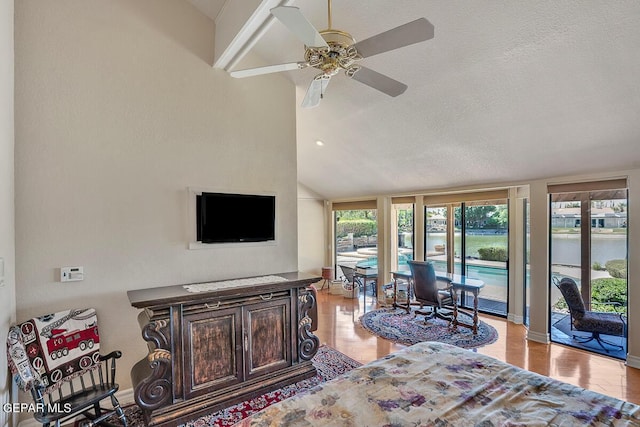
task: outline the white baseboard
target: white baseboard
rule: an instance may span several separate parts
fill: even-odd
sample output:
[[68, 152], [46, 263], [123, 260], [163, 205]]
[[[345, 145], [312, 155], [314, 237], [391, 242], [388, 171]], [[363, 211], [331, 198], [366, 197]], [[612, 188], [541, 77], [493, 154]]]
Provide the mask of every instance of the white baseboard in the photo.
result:
[[633, 368], [640, 369], [640, 357], [627, 354], [626, 362], [626, 366], [628, 366]]
[[[131, 387], [130, 389], [122, 390], [117, 392], [116, 396], [121, 406], [129, 405], [135, 403], [134, 391]], [[23, 420], [18, 423], [18, 427], [41, 427], [42, 425], [32, 417]], [[5, 427], [12, 427], [10, 426], [2, 426]]]
[[545, 344], [549, 344], [550, 342], [550, 338], [549, 333], [540, 333], [533, 331], [529, 330], [527, 333], [527, 339], [531, 341], [537, 342]]
[[18, 423], [18, 427], [39, 427], [43, 426], [32, 417], [29, 418], [24, 420], [23, 420]]
[[508, 314], [507, 319], [509, 321], [516, 324], [523, 324], [524, 320], [523, 316], [522, 315]]
[[[15, 415], [12, 416], [11, 412], [0, 409], [0, 427], [12, 427], [12, 420]], [[0, 405], [5, 406], [3, 405], [11, 403], [11, 398], [10, 391], [7, 387], [7, 389], [3, 389], [0, 393]]]
[[121, 406], [123, 406], [130, 405], [135, 403], [135, 398], [134, 391], [133, 387], [125, 390], [121, 390], [116, 393], [116, 396]]

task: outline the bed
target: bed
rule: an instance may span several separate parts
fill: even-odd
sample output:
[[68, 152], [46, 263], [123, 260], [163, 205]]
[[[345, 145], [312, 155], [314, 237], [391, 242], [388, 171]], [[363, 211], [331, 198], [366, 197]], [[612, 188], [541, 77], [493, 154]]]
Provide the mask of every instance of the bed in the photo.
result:
[[237, 426], [430, 426], [569, 426], [581, 425], [600, 426], [640, 426], [640, 406], [594, 392], [515, 367], [490, 357], [447, 344], [435, 342], [424, 342], [406, 348], [353, 370], [335, 379], [265, 409], [240, 422]]

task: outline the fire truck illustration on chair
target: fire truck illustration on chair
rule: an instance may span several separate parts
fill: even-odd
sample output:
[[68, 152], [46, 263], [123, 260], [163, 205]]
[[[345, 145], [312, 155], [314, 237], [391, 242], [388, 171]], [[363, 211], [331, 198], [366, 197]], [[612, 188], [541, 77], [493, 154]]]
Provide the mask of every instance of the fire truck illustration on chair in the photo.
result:
[[95, 343], [99, 343], [98, 327], [95, 325], [90, 325], [86, 329], [69, 331], [65, 329], [51, 329], [51, 338], [46, 341], [47, 350], [52, 360], [62, 357], [67, 356], [71, 350], [78, 348], [82, 351], [93, 348]]

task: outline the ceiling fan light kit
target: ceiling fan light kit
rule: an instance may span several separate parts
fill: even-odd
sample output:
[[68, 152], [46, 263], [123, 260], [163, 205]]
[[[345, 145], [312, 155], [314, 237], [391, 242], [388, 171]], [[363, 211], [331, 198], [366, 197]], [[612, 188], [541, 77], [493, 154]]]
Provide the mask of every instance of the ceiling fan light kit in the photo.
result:
[[400, 95], [407, 89], [406, 85], [387, 76], [362, 66], [358, 62], [365, 58], [416, 43], [428, 40], [434, 37], [434, 27], [427, 19], [421, 18], [377, 35], [358, 43], [350, 34], [344, 31], [331, 28], [332, 22], [332, 11], [331, 0], [328, 0], [328, 28], [319, 32], [304, 16], [297, 7], [282, 6], [271, 9], [271, 13], [299, 39], [305, 44], [304, 61], [233, 71], [229, 74], [234, 77], [241, 78], [283, 71], [287, 71], [312, 67], [321, 71], [311, 82], [302, 104], [304, 108], [316, 107], [323, 97], [330, 79], [343, 70], [346, 76], [393, 97]]
[[352, 76], [357, 70], [357, 66], [354, 66], [355, 61], [361, 60], [362, 58], [354, 47], [355, 41], [351, 35], [346, 32], [330, 29], [319, 32], [328, 45], [327, 47], [311, 47], [307, 46], [305, 52], [305, 61], [311, 66], [320, 70], [324, 74], [330, 77], [336, 75], [342, 68], [349, 76], [349, 72]]

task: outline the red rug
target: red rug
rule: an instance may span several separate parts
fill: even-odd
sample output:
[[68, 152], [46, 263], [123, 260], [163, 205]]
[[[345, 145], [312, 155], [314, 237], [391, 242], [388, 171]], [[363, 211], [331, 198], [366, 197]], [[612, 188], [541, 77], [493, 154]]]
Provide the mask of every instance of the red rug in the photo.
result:
[[[282, 400], [308, 390], [317, 385], [330, 380], [357, 367], [361, 364], [333, 348], [323, 345], [318, 350], [312, 361], [317, 370], [317, 376], [293, 384], [262, 395], [253, 399], [231, 406], [225, 409], [193, 420], [183, 425], [186, 427], [214, 427], [231, 426], [248, 416]], [[144, 424], [141, 412], [137, 405], [132, 405], [125, 408], [125, 413], [130, 427], [142, 427]]]

